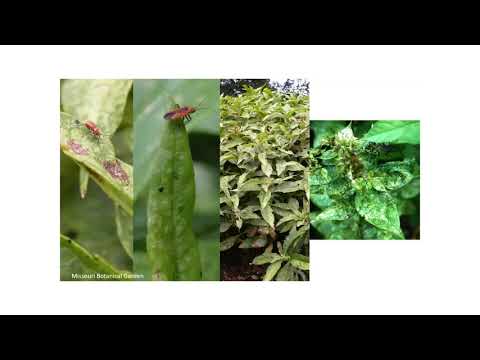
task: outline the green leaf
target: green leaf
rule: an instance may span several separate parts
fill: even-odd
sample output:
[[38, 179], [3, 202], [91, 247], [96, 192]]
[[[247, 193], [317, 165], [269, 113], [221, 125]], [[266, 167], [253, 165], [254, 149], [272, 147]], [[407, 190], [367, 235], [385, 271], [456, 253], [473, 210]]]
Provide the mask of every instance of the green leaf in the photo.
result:
[[272, 167], [268, 161], [265, 153], [260, 153], [259, 155], [258, 153], [258, 158], [261, 163], [261, 167], [264, 174], [268, 177], [270, 177], [272, 173]]
[[304, 180], [299, 180], [297, 181], [288, 181], [276, 186], [273, 190], [273, 192], [277, 192], [288, 193], [297, 191], [304, 190], [306, 183]]
[[317, 214], [315, 219], [312, 220], [315, 221], [323, 221], [342, 220], [346, 220], [350, 215], [351, 217], [352, 209], [345, 205], [334, 205], [334, 206], [327, 208], [321, 212]]
[[268, 205], [263, 208], [261, 208], [261, 213], [264, 220], [268, 223], [271, 228], [274, 228], [274, 221], [275, 223], [274, 215], [272, 209], [270, 205]]
[[279, 260], [269, 265], [264, 276], [263, 281], [269, 281], [273, 280], [275, 276], [280, 269], [282, 265], [282, 260]]
[[[215, 174], [214, 168], [205, 170], [204, 164], [193, 163], [192, 150], [197, 141], [204, 145], [205, 151], [212, 148], [207, 142], [214, 142], [219, 131], [218, 121], [219, 87], [219, 80], [135, 80], [135, 92], [133, 100], [135, 127], [135, 148], [134, 152], [135, 174], [135, 196], [146, 209], [146, 248], [150, 267], [149, 272], [154, 280], [203, 280], [204, 266], [209, 263], [203, 260], [202, 256], [207, 254], [214, 263], [218, 260], [219, 239], [212, 235], [207, 238], [206, 244], [200, 243], [199, 238], [206, 225], [217, 230], [211, 233], [219, 234], [218, 215], [206, 217], [205, 203], [213, 201], [211, 194], [218, 194], [220, 184], [224, 191], [225, 201], [238, 206], [238, 196], [230, 191], [228, 182], [225, 178], [219, 179]], [[192, 122], [167, 120], [164, 115], [173, 110], [171, 98], [180, 106], [198, 107], [201, 102], [202, 110], [192, 114]], [[210, 154], [202, 154], [202, 158], [209, 160]], [[207, 175], [199, 177], [199, 171], [203, 171]], [[202, 253], [204, 246], [209, 248]]]
[[400, 228], [400, 221], [396, 203], [394, 199], [387, 193], [379, 192], [374, 189], [357, 193], [355, 197], [355, 207], [359, 214], [367, 221], [373, 225], [383, 230], [391, 232], [399, 236], [403, 233]]
[[293, 266], [301, 270], [308, 271], [309, 269], [309, 258], [303, 255], [299, 254], [292, 254], [289, 263]]
[[133, 259], [133, 221], [132, 217], [128, 214], [120, 207], [117, 204], [115, 207], [115, 218], [117, 230], [117, 234], [122, 245], [125, 251], [129, 257]]
[[295, 269], [290, 263], [286, 263], [278, 272], [275, 278], [275, 281], [293, 281], [297, 280], [296, 274], [295, 273]]
[[329, 196], [325, 194], [324, 194], [315, 193], [311, 194], [311, 202], [316, 206], [320, 208], [320, 209], [329, 207], [332, 203], [332, 201], [329, 197]]
[[61, 234], [60, 237], [60, 242], [61, 246], [67, 248], [86, 266], [90, 269], [100, 274], [113, 275], [112, 280], [123, 280], [126, 278], [122, 276], [124, 275], [130, 274], [126, 271], [121, 271], [117, 269], [105, 259], [99, 255], [92, 253], [78, 243], [72, 239], [66, 236]]
[[363, 136], [363, 140], [377, 143], [381, 143], [402, 144], [400, 143], [416, 144], [420, 144], [420, 121], [390, 120], [392, 121], [379, 121], [375, 122], [370, 130]]
[[90, 80], [83, 79], [79, 80], [63, 80], [61, 83], [61, 103], [63, 111], [71, 115], [82, 123], [88, 120], [92, 121], [102, 130], [104, 134], [112, 135], [122, 122], [123, 117], [128, 95], [132, 86], [132, 80]]
[[270, 191], [264, 192], [266, 191], [261, 191], [258, 196], [260, 202], [260, 206], [262, 209], [266, 207], [270, 200], [271, 196], [271, 192]]
[[254, 261], [253, 259], [252, 264], [257, 265], [263, 265], [268, 263], [272, 263], [283, 259], [283, 257], [275, 253], [264, 253], [254, 258]]
[[416, 196], [420, 193], [420, 178], [416, 178], [411, 181], [411, 182], [401, 189], [401, 194], [402, 198], [406, 199], [410, 199], [415, 197]]
[[88, 173], [89, 177], [93, 179], [112, 200], [117, 203], [129, 214], [133, 215], [133, 205], [132, 166], [114, 158], [111, 161], [108, 155], [103, 159], [94, 152], [108, 146], [113, 150], [113, 146], [108, 142], [100, 146], [84, 135], [72, 134], [69, 127], [69, 122], [72, 118], [69, 114], [61, 113], [62, 124], [61, 127], [61, 148], [64, 154], [83, 167]]

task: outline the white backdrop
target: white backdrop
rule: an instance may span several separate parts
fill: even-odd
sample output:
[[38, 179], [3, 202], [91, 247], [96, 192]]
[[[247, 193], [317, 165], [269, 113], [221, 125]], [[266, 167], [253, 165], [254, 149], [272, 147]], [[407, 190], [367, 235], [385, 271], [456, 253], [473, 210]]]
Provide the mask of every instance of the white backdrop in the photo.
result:
[[[85, 313], [276, 314], [480, 314], [480, 274], [479, 197], [480, 47], [439, 46], [241, 46], [170, 47], [64, 46], [27, 47], [3, 46], [0, 50], [0, 86], [2, 137], [0, 143], [2, 175], [0, 179], [1, 209], [0, 313]], [[311, 83], [311, 119], [421, 119], [421, 241], [311, 241], [311, 281], [307, 283], [217, 282], [194, 283], [168, 282], [59, 282], [59, 112], [59, 78], [308, 78]]]

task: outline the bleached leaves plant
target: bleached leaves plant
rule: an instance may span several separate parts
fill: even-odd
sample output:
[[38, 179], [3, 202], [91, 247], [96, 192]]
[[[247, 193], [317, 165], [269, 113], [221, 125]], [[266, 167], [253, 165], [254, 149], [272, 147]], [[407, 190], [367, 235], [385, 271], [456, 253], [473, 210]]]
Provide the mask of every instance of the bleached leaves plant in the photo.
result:
[[311, 222], [313, 228], [325, 239], [339, 240], [348, 239], [382, 239], [386, 240], [405, 239], [406, 234], [400, 223], [401, 215], [410, 216], [414, 219], [412, 223], [417, 229], [412, 232], [418, 236], [419, 227], [420, 159], [420, 121], [360, 121], [351, 123], [345, 126], [344, 122], [326, 121], [312, 121], [312, 127], [315, 135], [311, 152], [310, 190], [312, 203]]
[[245, 93], [237, 97], [221, 96], [220, 108], [221, 154], [220, 159], [221, 175], [220, 186], [221, 250], [225, 251], [233, 247], [243, 248], [265, 248], [265, 253], [252, 260], [255, 265], [270, 264], [263, 280], [305, 280], [308, 267], [309, 205], [308, 196], [308, 156], [309, 140], [308, 97], [282, 94], [267, 88], [254, 89], [247, 86]]

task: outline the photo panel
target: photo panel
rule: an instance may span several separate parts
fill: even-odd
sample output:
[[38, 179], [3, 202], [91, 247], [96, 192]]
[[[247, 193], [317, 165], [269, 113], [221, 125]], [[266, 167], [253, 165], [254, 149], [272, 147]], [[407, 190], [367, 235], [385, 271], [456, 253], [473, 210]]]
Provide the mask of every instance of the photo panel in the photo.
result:
[[220, 186], [221, 276], [223, 281], [302, 281], [309, 280], [309, 207], [308, 192], [309, 110], [309, 84], [307, 80], [275, 79], [222, 79], [220, 90]]
[[62, 80], [60, 97], [61, 137], [61, 280], [228, 281], [309, 281], [309, 231], [310, 223], [309, 184], [309, 82], [303, 79], [143, 79], [139, 80]]
[[129, 80], [83, 80], [65, 79], [60, 82], [60, 244], [60, 279], [66, 281], [91, 280], [124, 280], [133, 278], [132, 218], [133, 214], [133, 133], [132, 112], [133, 82]]
[[324, 240], [420, 240], [420, 120], [350, 120], [346, 121], [328, 120], [312, 120], [310, 124], [311, 131], [310, 140], [310, 238]]
[[135, 184], [134, 193], [134, 272], [143, 275], [144, 280], [174, 281], [178, 280], [195, 281], [217, 281], [220, 276], [219, 263], [219, 204], [218, 200], [219, 180], [219, 80], [183, 79], [157, 80], [134, 80], [134, 104], [133, 108], [135, 136], [134, 157], [135, 166], [134, 173]]

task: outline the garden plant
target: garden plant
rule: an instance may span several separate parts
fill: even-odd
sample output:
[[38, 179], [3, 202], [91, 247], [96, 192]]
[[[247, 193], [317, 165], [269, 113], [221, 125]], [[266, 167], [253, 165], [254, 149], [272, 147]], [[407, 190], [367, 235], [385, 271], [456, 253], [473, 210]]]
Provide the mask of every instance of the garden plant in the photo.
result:
[[420, 121], [396, 121], [311, 121], [311, 128], [313, 133], [310, 156], [311, 239], [345, 240], [370, 239], [391, 240], [420, 239]]
[[309, 130], [308, 96], [278, 92], [265, 86], [255, 89], [246, 85], [244, 91], [236, 96], [220, 96], [220, 215], [222, 280], [308, 280], [309, 258], [308, 248], [309, 230], [308, 167]]

